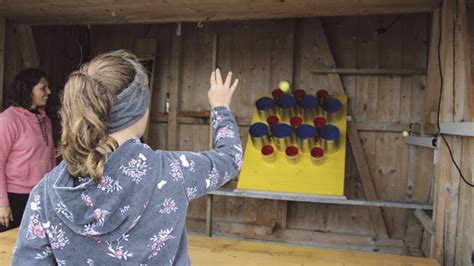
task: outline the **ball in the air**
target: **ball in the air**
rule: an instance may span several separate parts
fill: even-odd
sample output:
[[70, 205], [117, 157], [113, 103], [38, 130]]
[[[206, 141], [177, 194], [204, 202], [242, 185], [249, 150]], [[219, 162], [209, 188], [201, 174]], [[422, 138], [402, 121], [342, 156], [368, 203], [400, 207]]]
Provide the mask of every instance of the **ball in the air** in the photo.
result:
[[405, 137], [409, 136], [409, 132], [407, 131], [403, 131], [402, 134], [403, 137]]
[[290, 87], [290, 83], [288, 81], [284, 80], [285, 81], [280, 81], [279, 83], [279, 87], [283, 92], [287, 93], [289, 91]]

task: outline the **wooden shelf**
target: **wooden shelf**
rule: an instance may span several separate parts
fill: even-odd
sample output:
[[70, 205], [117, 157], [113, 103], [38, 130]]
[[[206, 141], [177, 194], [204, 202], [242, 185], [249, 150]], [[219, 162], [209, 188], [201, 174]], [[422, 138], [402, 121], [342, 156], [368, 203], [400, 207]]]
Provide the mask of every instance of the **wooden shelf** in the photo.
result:
[[426, 69], [391, 69], [369, 68], [313, 68], [312, 71], [313, 73], [326, 74], [349, 74], [370, 75], [426, 75], [427, 71]]
[[241, 197], [278, 200], [304, 202], [318, 203], [333, 204], [346, 205], [369, 206], [393, 208], [412, 209], [433, 210], [433, 205], [425, 203], [409, 202], [375, 200], [348, 199], [343, 196], [330, 196], [306, 194], [299, 194], [274, 192], [246, 190], [230, 189], [221, 189], [207, 194], [220, 196]]
[[[376, 122], [360, 122], [354, 123], [349, 121], [347, 125], [351, 126], [355, 125], [358, 131], [385, 132], [395, 132], [410, 131], [416, 133], [420, 132], [421, 125], [417, 123], [398, 123]], [[177, 122], [181, 124], [209, 125], [209, 111], [199, 112], [194, 112], [187, 111], [178, 113]], [[168, 123], [168, 114], [161, 112], [151, 113], [151, 122], [158, 123]], [[251, 118], [236, 117], [237, 124], [240, 126], [246, 127], [251, 125]]]

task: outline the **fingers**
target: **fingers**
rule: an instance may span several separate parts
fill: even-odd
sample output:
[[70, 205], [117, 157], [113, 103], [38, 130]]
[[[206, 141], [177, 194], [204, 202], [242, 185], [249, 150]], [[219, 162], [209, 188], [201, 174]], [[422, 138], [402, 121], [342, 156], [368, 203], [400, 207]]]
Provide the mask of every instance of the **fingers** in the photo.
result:
[[230, 88], [232, 76], [232, 72], [229, 71], [226, 78], [224, 85], [224, 88]]
[[221, 74], [219, 69], [216, 69], [216, 82], [218, 86], [223, 86], [223, 83]]
[[13, 217], [13, 213], [11, 213], [10, 215], [10, 219], [13, 223], [14, 220]]
[[216, 84], [216, 75], [215, 71], [212, 71], [211, 73], [210, 80], [210, 84], [211, 86], [215, 86]]
[[232, 93], [233, 93], [238, 85], [239, 81], [237, 78], [232, 85], [232, 87], [230, 89]]
[[0, 217], [0, 224], [4, 226], [4, 227], [8, 227], [10, 223], [9, 224], [9, 220], [8, 217]]

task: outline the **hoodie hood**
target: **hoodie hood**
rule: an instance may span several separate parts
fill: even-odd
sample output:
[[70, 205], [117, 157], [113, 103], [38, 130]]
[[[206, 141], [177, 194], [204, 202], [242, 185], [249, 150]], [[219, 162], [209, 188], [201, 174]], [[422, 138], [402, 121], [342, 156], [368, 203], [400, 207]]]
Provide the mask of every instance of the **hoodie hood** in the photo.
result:
[[10, 108], [18, 115], [24, 119], [35, 122], [39, 121], [38, 120], [38, 118], [42, 119], [46, 117], [46, 113], [44, 109], [44, 107], [37, 108], [37, 109], [39, 113], [37, 114], [33, 113], [26, 109], [22, 107], [14, 106], [12, 106], [8, 108]]
[[143, 214], [156, 186], [159, 167], [152, 167], [150, 162], [156, 155], [147, 145], [141, 144], [139, 140], [134, 138], [122, 144], [117, 150], [110, 154], [106, 162], [103, 176], [99, 183], [88, 177], [80, 177], [74, 183], [74, 178], [67, 172], [67, 166], [64, 161], [54, 169], [58, 178], [49, 180], [54, 190], [49, 195], [54, 210], [47, 210], [57, 214], [63, 222], [74, 232], [86, 236], [90, 236], [97, 240], [107, 241], [116, 240], [134, 227]]

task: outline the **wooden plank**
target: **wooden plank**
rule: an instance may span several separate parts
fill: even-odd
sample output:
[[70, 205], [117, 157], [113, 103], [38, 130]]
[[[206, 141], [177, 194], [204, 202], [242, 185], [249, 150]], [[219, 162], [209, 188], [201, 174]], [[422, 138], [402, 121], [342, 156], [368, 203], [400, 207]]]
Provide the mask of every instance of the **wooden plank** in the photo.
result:
[[[431, 259], [372, 253], [341, 250], [333, 250], [284, 244], [270, 243], [265, 243], [254, 241], [246, 241], [235, 239], [215, 238], [193, 235], [189, 235], [189, 254], [193, 265], [291, 265], [295, 264], [302, 265], [314, 265], [318, 266], [335, 265], [374, 265], [378, 264], [382, 261], [390, 261], [391, 265], [398, 266], [406, 265], [419, 266], [426, 266], [437, 265], [435, 261]], [[11, 265], [11, 254], [19, 231], [15, 229], [0, 234], [0, 265]]]
[[5, 36], [6, 30], [6, 21], [4, 17], [0, 17], [0, 112], [3, 111], [3, 106], [4, 102], [3, 101], [4, 88], [5, 86], [4, 81], [4, 77], [5, 51], [5, 44], [6, 34]]
[[177, 131], [178, 130], [177, 121], [178, 106], [178, 102], [180, 83], [180, 77], [182, 45], [181, 36], [177, 36], [176, 34], [172, 34], [171, 55], [171, 73], [169, 77], [170, 108], [168, 117], [167, 146], [168, 150], [177, 150], [177, 135], [179, 135]]
[[424, 99], [425, 107], [423, 121], [424, 128], [422, 132], [427, 131], [426, 124], [437, 124], [437, 118], [436, 116], [437, 112], [437, 107], [439, 95], [439, 86], [440, 82], [439, 68], [438, 43], [440, 31], [439, 27], [439, 23], [440, 9], [436, 9], [432, 14], [431, 23], [430, 46], [429, 44], [428, 58], [427, 77], [426, 86], [425, 101]]
[[350, 251], [320, 249], [308, 247], [270, 243], [261, 243], [253, 241], [232, 240], [223, 238], [215, 238], [211, 239], [206, 237], [191, 235], [189, 237], [190, 255], [193, 265], [313, 265], [317, 266], [338, 265], [375, 265], [379, 264], [383, 261], [390, 261], [390, 264], [399, 266], [404, 265], [421, 266], [438, 265], [433, 259], [419, 258], [391, 255], [390, 256], [371, 253], [365, 253]]
[[[473, 95], [472, 88], [473, 84], [472, 75], [472, 55], [469, 29], [473, 26], [468, 24], [468, 14], [466, 8], [466, 0], [460, 0], [457, 4], [456, 12], [455, 37], [455, 94], [454, 103], [455, 107], [454, 114], [455, 120], [460, 119], [463, 121], [473, 121], [474, 116]], [[474, 195], [473, 188], [460, 181], [458, 221], [456, 236], [455, 265], [466, 265], [474, 263], [474, 228], [473, 224], [474, 220], [473, 201]], [[472, 184], [474, 184], [473, 166], [474, 156], [474, 138], [469, 138], [463, 137], [461, 141], [462, 142], [461, 161], [461, 170], [465, 178]]]
[[[359, 136], [357, 131], [354, 127], [348, 126], [348, 136], [359, 172], [367, 199], [375, 200], [377, 197], [368, 165], [364, 154]], [[326, 65], [335, 67], [335, 61], [332, 54], [320, 20], [318, 20], [315, 31], [320, 33], [320, 38], [318, 38], [319, 47], [324, 58]], [[370, 212], [377, 236], [382, 237], [388, 237], [387, 231], [381, 210], [381, 208], [371, 207]], [[345, 94], [344, 88], [341, 80], [339, 74], [330, 73], [328, 74], [330, 82], [334, 90], [339, 94]], [[350, 108], [348, 108], [348, 115], [352, 114]]]
[[[155, 60], [156, 56], [157, 42], [155, 38], [140, 38], [135, 40], [134, 52], [137, 56], [141, 62], [145, 63], [145, 66], [149, 65], [151, 60], [151, 69], [147, 69], [150, 71], [149, 76], [149, 88], [150, 92], [149, 97], [150, 97], [149, 104], [149, 111], [152, 112], [153, 105], [151, 105], [155, 88], [154, 90], [155, 67], [156, 65]], [[149, 141], [150, 119], [149, 117], [145, 131], [143, 135], [143, 139], [148, 143]]]
[[[404, 200], [402, 194], [406, 187], [406, 175], [400, 175], [401, 166], [400, 164], [401, 160], [393, 160], [393, 158], [406, 158], [406, 155], [401, 154], [404, 143], [402, 135], [394, 133], [378, 132], [375, 135], [375, 164], [376, 168], [372, 169], [372, 177], [377, 195], [380, 199], [387, 200]], [[380, 26], [393, 24], [392, 27], [383, 34], [379, 34], [379, 64], [380, 68], [402, 68], [403, 48], [403, 30], [402, 26], [405, 19], [403, 14], [398, 20], [396, 15], [380, 17]], [[376, 103], [377, 108], [376, 115], [376, 121], [394, 122], [400, 122], [402, 81], [402, 76], [384, 76], [378, 77], [378, 83]], [[401, 220], [406, 214], [405, 210], [391, 209], [383, 209], [383, 213], [390, 236], [394, 238], [404, 238], [404, 229], [401, 225]], [[397, 192], [402, 192], [397, 196]]]
[[[424, 158], [423, 148], [402, 144], [402, 160], [399, 160], [401, 170], [399, 175], [406, 176], [406, 184], [404, 189], [399, 188], [397, 191], [397, 198], [410, 201], [415, 200], [421, 202], [428, 201], [431, 181], [431, 175], [422, 173], [417, 174], [417, 168], [426, 169], [431, 169], [433, 160], [430, 158]], [[403, 27], [403, 41], [402, 68], [422, 68], [426, 69], [427, 55], [427, 43], [429, 39], [429, 15], [426, 14], [421, 17], [418, 15], [405, 15], [402, 21]], [[426, 81], [426, 76], [418, 75], [420, 76], [408, 76], [402, 77], [400, 116], [400, 122], [406, 122], [413, 123], [419, 126], [422, 120], [424, 104], [423, 99]], [[408, 249], [412, 255], [422, 255], [413, 252], [420, 251], [421, 242], [423, 237], [423, 227], [413, 213], [407, 212], [401, 220], [401, 227], [404, 228], [405, 239]], [[420, 127], [416, 130], [420, 133]]]
[[433, 209], [431, 204], [412, 202], [391, 201], [375, 200], [366, 200], [346, 199], [342, 197], [330, 196], [314, 195], [308, 194], [294, 195], [287, 193], [244, 190], [225, 189], [222, 189], [208, 193], [214, 195], [234, 197], [245, 197], [263, 199], [283, 200], [287, 201], [308, 202], [316, 203], [337, 204], [346, 205], [379, 207], [413, 209], [422, 209], [429, 210]]
[[17, 41], [20, 48], [21, 53], [23, 61], [23, 67], [26, 68], [35, 67], [39, 67], [39, 62], [34, 38], [32, 30], [30, 25], [19, 24], [16, 25], [17, 37], [18, 37]]
[[331, 73], [346, 74], [369, 75], [400, 75], [404, 76], [421, 75], [426, 75], [426, 70], [422, 69], [393, 69], [387, 68], [383, 69], [371, 68], [313, 68], [311, 71], [314, 73], [322, 73], [327, 74]]
[[[231, 236], [240, 238], [244, 238], [256, 240], [277, 241], [299, 245], [323, 247], [328, 248], [347, 249], [363, 251], [377, 252], [397, 254], [404, 254], [403, 245], [403, 241], [397, 239], [375, 238], [372, 236], [368, 236], [353, 234], [343, 234], [328, 232], [323, 232], [312, 230], [280, 229], [275, 229], [270, 225], [254, 225], [241, 223], [234, 221], [227, 222], [225, 221], [215, 221], [213, 225], [215, 229], [215, 235]], [[205, 224], [204, 220], [188, 219], [186, 225], [190, 232], [199, 232]]]
[[434, 232], [435, 227], [433, 222], [431, 218], [422, 210], [421, 209], [417, 209], [413, 211], [413, 213], [419, 221], [429, 233], [433, 234]]
[[[434, 242], [433, 256], [441, 263], [447, 265], [454, 265], [456, 245], [455, 244], [458, 221], [459, 189], [459, 176], [450, 158], [446, 145], [442, 142], [439, 148], [439, 156], [436, 166], [435, 178], [436, 182], [434, 202], [435, 207], [433, 217], [436, 227]], [[443, 82], [441, 83], [443, 91], [443, 97], [441, 97], [441, 105], [439, 117], [441, 122], [450, 122], [460, 117], [454, 114], [465, 112], [459, 110], [455, 112], [455, 108], [460, 108], [460, 106], [455, 106], [453, 98], [444, 95], [454, 95], [454, 93], [460, 93], [454, 85], [466, 77], [455, 76], [455, 72], [464, 65], [460, 65], [456, 58], [455, 48], [454, 44], [458, 33], [455, 23], [455, 0], [444, 1], [441, 12], [442, 21], [441, 59]], [[459, 163], [461, 149], [460, 140], [449, 136], [445, 137], [453, 151], [454, 159]]]
[[321, 0], [317, 1], [307, 0], [294, 2], [290, 1], [277, 2], [273, 1], [257, 1], [235, 0], [228, 2], [224, 5], [216, 5], [215, 1], [209, 0], [196, 2], [184, 1], [148, 1], [144, 0], [134, 1], [105, 1], [91, 5], [87, 2], [67, 0], [59, 2], [55, 0], [43, 1], [31, 1], [3, 1], [0, 7], [0, 15], [22, 22], [51, 25], [56, 24], [93, 24], [114, 23], [118, 24], [131, 23], [189, 22], [231, 20], [265, 19], [276, 18], [303, 17], [334, 16], [381, 14], [390, 14], [430, 12], [439, 4], [441, 0], [393, 0], [380, 2], [375, 0], [349, 0], [335, 2], [331, 0]]

